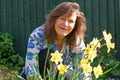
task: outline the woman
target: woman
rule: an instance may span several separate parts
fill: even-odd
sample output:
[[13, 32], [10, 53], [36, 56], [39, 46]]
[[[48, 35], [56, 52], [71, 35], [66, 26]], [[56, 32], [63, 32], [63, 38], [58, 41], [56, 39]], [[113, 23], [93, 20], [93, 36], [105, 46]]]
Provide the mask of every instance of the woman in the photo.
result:
[[[50, 47], [50, 52], [54, 52], [56, 50], [63, 53], [62, 59], [63, 57], [63, 63], [68, 66], [69, 66], [73, 58], [69, 55], [77, 54], [77, 53], [85, 48], [84, 40], [84, 36], [86, 29], [86, 20], [84, 16], [83, 12], [79, 11], [80, 9], [78, 4], [74, 2], [63, 2], [54, 8], [48, 15], [46, 19], [46, 20], [45, 24], [35, 29], [31, 34], [29, 38], [27, 50], [26, 57], [25, 67], [25, 71], [24, 72], [26, 76], [27, 74], [27, 79], [31, 77], [29, 76], [33, 76], [34, 71], [33, 70], [30, 66], [34, 66], [35, 68], [36, 73], [39, 73], [40, 70], [40, 74], [43, 76], [45, 60], [47, 51], [49, 46], [48, 44], [52, 45], [51, 49]], [[69, 80], [69, 75], [71, 75], [71, 73], [68, 73], [68, 77], [66, 79], [68, 78]], [[48, 69], [49, 65], [47, 62], [47, 67]]]

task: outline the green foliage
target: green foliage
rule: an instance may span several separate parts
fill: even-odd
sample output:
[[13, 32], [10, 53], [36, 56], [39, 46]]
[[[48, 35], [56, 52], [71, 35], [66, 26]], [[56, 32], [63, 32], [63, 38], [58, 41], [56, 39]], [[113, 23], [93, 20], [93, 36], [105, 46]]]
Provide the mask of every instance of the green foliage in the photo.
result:
[[[99, 50], [101, 51], [98, 51], [98, 54], [100, 54], [99, 57], [95, 58], [95, 61], [92, 63], [90, 64], [93, 66], [97, 66], [99, 62], [100, 58], [102, 58], [102, 62], [101, 60], [100, 63], [102, 67], [104, 72], [102, 76], [99, 76], [101, 77], [97, 80], [119, 80], [120, 76], [120, 61], [116, 59], [115, 54], [116, 54], [116, 50], [111, 50], [111, 52], [106, 54], [105, 55], [106, 51], [106, 47], [104, 47]], [[103, 56], [105, 57], [102, 57]]]
[[[115, 52], [117, 51], [113, 50], [109, 53], [106, 55], [103, 54], [105, 54], [106, 52], [106, 47], [103, 47], [100, 51], [102, 51], [102, 53], [100, 52], [98, 53], [101, 54], [102, 56], [99, 55], [100, 57], [98, 57], [96, 58], [94, 63], [91, 64], [94, 66], [98, 65], [99, 61], [99, 60], [101, 57], [102, 59], [101, 63], [100, 63], [103, 69], [104, 73], [103, 74], [99, 79], [100, 80], [119, 80], [120, 76], [120, 61], [115, 58], [117, 57], [113, 56], [117, 53]], [[103, 57], [102, 57], [103, 55], [104, 55], [105, 56]]]
[[0, 80], [26, 80], [24, 79], [20, 76], [18, 75], [18, 71], [16, 70], [11, 70], [7, 67], [2, 65], [0, 65]]
[[[18, 74], [22, 69], [23, 61], [24, 63], [22, 56], [21, 58], [15, 49], [14, 50], [13, 43], [14, 38], [11, 34], [7, 33], [0, 33], [0, 78], [2, 78], [1, 75], [2, 77], [1, 73], [3, 72], [3, 77], [5, 75], [6, 77], [8, 73], [9, 75], [9, 76], [14, 74]], [[14, 72], [16, 73], [11, 73]]]
[[103, 63], [105, 68], [103, 69], [106, 70], [108, 69], [109, 70], [107, 74], [106, 75], [117, 79], [120, 78], [120, 61], [118, 61], [112, 54], [108, 56], [109, 57], [104, 58]]

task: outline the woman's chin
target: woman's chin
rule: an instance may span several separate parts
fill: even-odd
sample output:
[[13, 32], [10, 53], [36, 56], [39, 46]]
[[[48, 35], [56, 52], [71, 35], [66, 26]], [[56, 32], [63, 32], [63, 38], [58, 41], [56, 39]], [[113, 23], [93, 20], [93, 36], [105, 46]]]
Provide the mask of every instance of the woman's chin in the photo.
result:
[[64, 37], [68, 35], [69, 34], [63, 33], [65, 34], [59, 34], [59, 36]]
[[63, 34], [60, 36], [64, 36], [64, 37], [68, 35], [69, 34]]

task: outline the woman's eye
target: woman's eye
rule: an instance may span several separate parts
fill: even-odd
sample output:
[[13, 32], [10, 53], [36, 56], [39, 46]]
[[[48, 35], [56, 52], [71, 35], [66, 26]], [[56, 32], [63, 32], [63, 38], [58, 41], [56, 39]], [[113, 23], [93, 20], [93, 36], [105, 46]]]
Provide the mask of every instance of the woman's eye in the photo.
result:
[[74, 21], [73, 20], [69, 20], [69, 23], [73, 23]]
[[65, 18], [60, 18], [61, 20], [65, 20]]

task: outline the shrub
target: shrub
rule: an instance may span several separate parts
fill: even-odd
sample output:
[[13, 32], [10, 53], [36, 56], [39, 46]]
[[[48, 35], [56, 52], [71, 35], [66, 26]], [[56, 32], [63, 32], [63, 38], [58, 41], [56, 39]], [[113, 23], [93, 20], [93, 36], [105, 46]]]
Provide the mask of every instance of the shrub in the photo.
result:
[[[11, 75], [17, 74], [22, 70], [23, 60], [23, 58], [19, 56], [19, 55], [15, 49], [14, 50], [13, 43], [14, 38], [11, 34], [7, 33], [1, 33], [0, 31], [0, 80], [5, 79], [6, 80], [5, 77], [7, 78], [8, 76], [13, 76]], [[10, 77], [8, 78], [12, 79]]]

